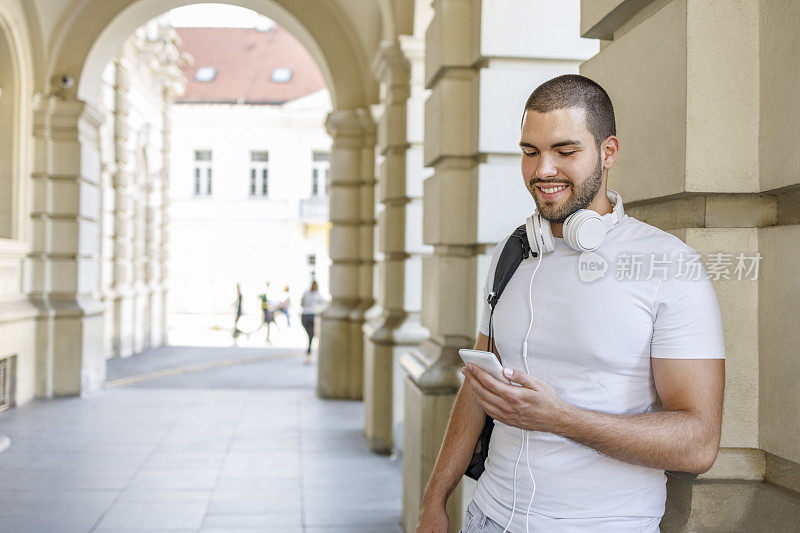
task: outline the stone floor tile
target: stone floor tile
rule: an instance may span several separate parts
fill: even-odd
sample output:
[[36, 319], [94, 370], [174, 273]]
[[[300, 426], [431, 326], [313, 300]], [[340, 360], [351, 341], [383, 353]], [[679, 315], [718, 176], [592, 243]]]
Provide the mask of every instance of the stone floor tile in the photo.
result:
[[113, 531], [119, 528], [130, 528], [143, 530], [150, 528], [189, 528], [200, 529], [207, 504], [206, 499], [198, 500], [161, 500], [156, 501], [137, 501], [117, 502], [103, 518], [96, 531]]
[[235, 514], [208, 514], [205, 519], [203, 527], [244, 528], [259, 528], [265, 532], [282, 532], [292, 528], [296, 528], [302, 530], [301, 518], [299, 513], [292, 513], [282, 514], [270, 513], [248, 514], [237, 513]]

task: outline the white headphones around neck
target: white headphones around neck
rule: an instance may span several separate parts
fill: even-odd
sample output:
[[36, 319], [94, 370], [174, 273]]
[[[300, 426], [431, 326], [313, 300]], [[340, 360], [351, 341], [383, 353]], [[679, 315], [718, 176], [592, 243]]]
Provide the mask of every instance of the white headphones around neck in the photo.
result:
[[[612, 212], [602, 216], [594, 210], [588, 209], [581, 209], [569, 215], [563, 223], [563, 237], [567, 245], [579, 252], [592, 251], [598, 248], [604, 241], [607, 232], [622, 219], [624, 212], [621, 196], [613, 190], [607, 190], [607, 195], [613, 206]], [[551, 229], [550, 221], [542, 217], [537, 208], [534, 212], [526, 221], [526, 233], [531, 248], [543, 253], [553, 252], [557, 247]]]

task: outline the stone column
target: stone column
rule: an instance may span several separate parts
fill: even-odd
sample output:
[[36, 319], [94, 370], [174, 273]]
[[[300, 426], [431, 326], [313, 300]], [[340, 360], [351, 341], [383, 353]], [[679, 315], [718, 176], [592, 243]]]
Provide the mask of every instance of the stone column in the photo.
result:
[[150, 155], [156, 154], [157, 158], [148, 159], [148, 172], [146, 186], [145, 228], [146, 265], [145, 274], [145, 280], [147, 303], [147, 319], [145, 344], [147, 348], [159, 347], [162, 343], [162, 334], [160, 330], [161, 317], [160, 300], [161, 300], [160, 279], [161, 222], [160, 223], [162, 197], [161, 192], [162, 171], [160, 161], [160, 143], [157, 150], [149, 150]]
[[[410, 92], [411, 64], [401, 44], [389, 42], [383, 44], [373, 66], [376, 77], [381, 82], [382, 110], [378, 130], [378, 150], [380, 164], [378, 220], [379, 224], [377, 281], [376, 287], [377, 301], [372, 320], [364, 326], [365, 346], [365, 434], [372, 450], [381, 454], [402, 449], [403, 397], [402, 372], [399, 366], [400, 356], [426, 338], [428, 331], [420, 325], [421, 267], [422, 236], [421, 201], [422, 183], [421, 158], [413, 157], [421, 151], [421, 128], [416, 128], [417, 137], [413, 152], [409, 153], [411, 145], [407, 127], [410, 113], [416, 112], [420, 119], [415, 122], [421, 126], [422, 110], [412, 107], [416, 100], [409, 100]], [[404, 44], [417, 61], [417, 81], [421, 86], [422, 43], [409, 37]]]
[[[800, 117], [800, 99], [795, 88], [800, 76], [785, 65], [797, 63], [792, 54], [800, 44], [796, 26], [800, 13], [796, 4], [783, 2], [674, 0], [641, 4], [582, 2], [582, 35], [610, 41], [599, 54], [581, 66], [581, 72], [605, 86], [614, 102], [622, 151], [608, 184], [622, 194], [628, 214], [675, 234], [698, 251], [707, 267], [715, 262], [720, 276], [712, 279], [721, 308], [726, 342], [726, 385], [720, 454], [711, 470], [699, 476], [669, 475], [667, 511], [661, 524], [661, 531], [734, 530], [779, 530], [800, 521], [800, 498], [775, 486], [800, 490], [800, 448], [798, 442], [800, 399], [800, 367], [797, 363], [798, 330], [795, 318], [800, 310], [800, 287], [796, 276], [800, 238], [797, 188], [800, 159], [792, 134]], [[758, 253], [761, 257], [759, 272], [740, 277], [735, 271], [740, 253], [749, 267]]]
[[[476, 161], [472, 157], [472, 130], [475, 125], [475, 110], [472, 95], [475, 73], [468, 53], [472, 40], [472, 2], [461, 0], [438, 0], [433, 3], [435, 13], [426, 34], [426, 85], [431, 91], [425, 110], [424, 165], [434, 167], [434, 175], [427, 178], [424, 184], [424, 242], [434, 246], [434, 253], [423, 260], [422, 324], [430, 331], [430, 339], [421, 344], [420, 349], [404, 354], [401, 363], [405, 371], [405, 419], [403, 453], [403, 524], [406, 532], [414, 531], [419, 512], [422, 494], [433, 467], [459, 384], [457, 377], [457, 349], [469, 346], [474, 335], [475, 269], [477, 248], [469, 219], [474, 213], [474, 169]], [[451, 532], [458, 532], [461, 512], [460, 485], [448, 501], [448, 513], [451, 518]]]
[[331, 303], [321, 314], [321, 329], [319, 353], [317, 394], [324, 398], [337, 398], [360, 399], [362, 394], [363, 372], [363, 354], [361, 350], [361, 335], [353, 337], [354, 330], [359, 332], [363, 322], [362, 287], [360, 280], [362, 273], [362, 219], [374, 216], [370, 214], [361, 215], [362, 189], [369, 188], [364, 185], [365, 157], [363, 112], [355, 110], [340, 110], [331, 113], [326, 122], [327, 130], [332, 137], [331, 164], [330, 214], [332, 226], [330, 232], [331, 267], [330, 274]]
[[105, 360], [103, 352], [103, 307], [97, 299], [99, 292], [100, 184], [99, 128], [102, 123], [102, 113], [88, 104], [75, 99], [37, 96], [35, 100], [34, 159], [32, 176], [33, 204], [31, 213], [33, 239], [28, 261], [28, 294], [39, 310], [37, 322], [37, 396], [79, 395], [99, 389], [105, 378]]
[[[430, 338], [400, 361], [406, 371], [406, 426], [404, 436], [404, 526], [407, 531], [414, 531], [422, 494], [437, 455], [459, 384], [458, 371], [462, 366], [457, 349], [474, 345], [482, 302], [481, 291], [494, 245], [513, 231], [535, 207], [521, 179], [519, 167], [519, 125], [525, 101], [532, 90], [543, 81], [559, 74], [577, 71], [579, 63], [596, 51], [596, 43], [579, 40], [577, 3], [560, 3], [546, 8], [526, 2], [510, 2], [507, 9], [497, 9], [496, 3], [477, 0], [434, 0], [435, 13], [426, 34], [425, 82], [431, 93], [425, 108], [424, 164], [435, 170], [424, 182], [424, 242], [434, 247], [434, 253], [423, 260], [422, 323], [430, 332]], [[462, 517], [462, 483], [447, 502], [453, 531], [458, 531]], [[463, 495], [468, 500], [474, 487], [470, 483]]]
[[357, 356], [353, 361], [352, 373], [359, 376], [358, 387], [351, 392], [360, 400], [363, 396], [364, 370], [364, 344], [363, 329], [368, 312], [375, 304], [374, 291], [375, 245], [375, 177], [376, 125], [369, 109], [358, 109], [357, 113], [361, 126], [362, 133], [361, 158], [361, 182], [359, 188], [359, 246], [358, 284], [359, 304], [350, 312], [351, 331], [350, 329], [351, 349]]
[[170, 237], [169, 214], [170, 187], [171, 125], [169, 106], [165, 106], [162, 121], [162, 140], [160, 193], [161, 199], [159, 220], [160, 224], [159, 232], [160, 236], [159, 265], [159, 307], [161, 311], [160, 324], [162, 345], [168, 343], [169, 289], [169, 249]]
[[114, 285], [114, 228], [115, 206], [114, 176], [117, 172], [114, 160], [114, 127], [113, 102], [102, 98], [101, 102], [104, 118], [104, 122], [101, 128], [101, 223], [100, 266], [99, 270], [100, 280], [100, 297], [104, 310], [104, 330], [103, 353], [107, 359], [115, 356], [114, 317], [114, 304], [115, 300]]
[[139, 131], [135, 134], [131, 132], [133, 149], [131, 154], [132, 202], [132, 233], [133, 293], [133, 353], [139, 353], [146, 348], [148, 317], [148, 296], [146, 280], [147, 262], [148, 264], [146, 234], [147, 219], [146, 215], [148, 199], [147, 190], [149, 178], [143, 159], [142, 152], [148, 142], [138, 137], [146, 132]]
[[115, 159], [116, 172], [113, 179], [115, 193], [114, 232], [114, 326], [115, 352], [117, 356], [126, 357], [134, 354], [134, 302], [133, 283], [134, 279], [133, 256], [133, 208], [134, 201], [133, 186], [132, 157], [129, 140], [130, 132], [128, 117], [130, 109], [129, 93], [131, 84], [130, 70], [119, 58], [115, 63], [114, 119]]

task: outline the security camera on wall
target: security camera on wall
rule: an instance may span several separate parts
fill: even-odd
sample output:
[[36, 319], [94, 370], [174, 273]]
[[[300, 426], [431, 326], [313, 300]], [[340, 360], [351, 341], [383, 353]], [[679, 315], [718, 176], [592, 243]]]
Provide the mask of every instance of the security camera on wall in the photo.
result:
[[74, 86], [74, 78], [68, 75], [64, 74], [57, 77], [57, 84], [60, 89], [64, 90], [68, 90]]

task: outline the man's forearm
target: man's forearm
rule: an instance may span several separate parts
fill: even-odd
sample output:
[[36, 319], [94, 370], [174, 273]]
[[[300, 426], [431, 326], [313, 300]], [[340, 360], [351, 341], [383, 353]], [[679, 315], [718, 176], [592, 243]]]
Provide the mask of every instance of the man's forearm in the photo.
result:
[[708, 431], [708, 425], [698, 415], [685, 411], [666, 411], [619, 415], [588, 410], [566, 404], [554, 419], [550, 431], [597, 450], [606, 455], [626, 462], [650, 467], [697, 473], [707, 472], [715, 460], [719, 443], [719, 432]]
[[461, 479], [473, 454], [474, 448], [485, 420], [485, 413], [474, 397], [474, 393], [468, 385], [464, 382], [457, 395], [443, 441], [433, 470], [423, 495], [423, 501], [438, 504], [444, 504]]

